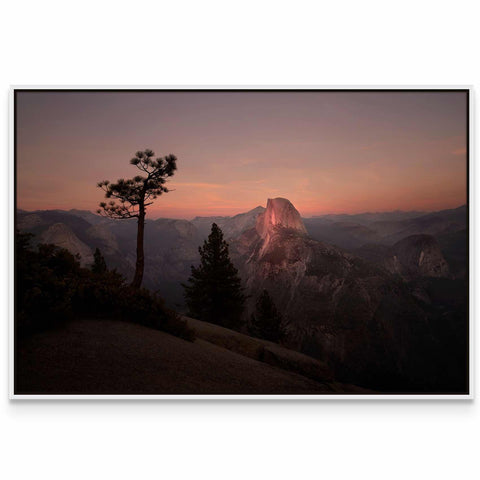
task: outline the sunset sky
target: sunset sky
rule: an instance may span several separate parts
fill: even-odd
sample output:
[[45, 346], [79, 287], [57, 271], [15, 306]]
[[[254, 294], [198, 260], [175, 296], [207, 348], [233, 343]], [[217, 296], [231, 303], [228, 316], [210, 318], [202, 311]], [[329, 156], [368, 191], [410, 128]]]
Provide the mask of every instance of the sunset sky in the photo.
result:
[[456, 207], [466, 203], [466, 118], [467, 94], [460, 92], [192, 92], [18, 92], [17, 97], [17, 207], [27, 210], [76, 208], [95, 211], [103, 196], [96, 183], [101, 180], [134, 177], [139, 171], [128, 163], [137, 150], [151, 148], [159, 157], [173, 152], [178, 158], [178, 170], [169, 183], [170, 192], [158, 198], [147, 213], [149, 217], [191, 218], [198, 215], [234, 215], [266, 203], [267, 198], [287, 197], [305, 217], [323, 214], [397, 210], [437, 210]]

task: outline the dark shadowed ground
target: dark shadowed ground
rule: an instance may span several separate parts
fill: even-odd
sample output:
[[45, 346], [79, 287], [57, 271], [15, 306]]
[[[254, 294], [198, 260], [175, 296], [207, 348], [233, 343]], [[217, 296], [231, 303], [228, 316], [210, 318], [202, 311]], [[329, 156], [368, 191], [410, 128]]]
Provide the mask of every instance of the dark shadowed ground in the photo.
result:
[[283, 370], [233, 352], [200, 339], [192, 343], [159, 331], [126, 322], [101, 319], [75, 320], [60, 329], [36, 334], [22, 341], [17, 351], [15, 389], [17, 394], [328, 394], [344, 392], [360, 393], [362, 389], [315, 381], [301, 375]]

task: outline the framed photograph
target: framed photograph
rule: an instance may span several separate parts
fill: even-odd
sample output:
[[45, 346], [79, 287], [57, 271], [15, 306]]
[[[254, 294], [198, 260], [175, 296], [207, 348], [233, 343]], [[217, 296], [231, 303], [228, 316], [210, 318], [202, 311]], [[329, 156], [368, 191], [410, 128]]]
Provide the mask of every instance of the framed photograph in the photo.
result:
[[469, 162], [471, 147], [471, 91], [470, 87], [274, 88], [31, 88], [11, 88], [11, 215], [10, 396], [14, 399], [86, 398], [272, 398], [325, 399], [472, 398], [472, 342], [469, 300]]

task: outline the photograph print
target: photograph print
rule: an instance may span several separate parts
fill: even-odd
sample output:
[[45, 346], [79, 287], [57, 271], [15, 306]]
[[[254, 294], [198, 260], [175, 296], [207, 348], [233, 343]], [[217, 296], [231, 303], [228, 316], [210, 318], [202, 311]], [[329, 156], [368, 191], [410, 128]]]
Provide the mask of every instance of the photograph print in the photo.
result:
[[469, 249], [469, 89], [124, 89], [31, 89], [12, 89], [12, 123], [14, 194], [14, 258], [13, 262], [14, 310], [12, 325], [13, 398], [134, 396], [149, 397], [251, 396], [301, 398], [418, 396], [464, 398], [470, 396]]

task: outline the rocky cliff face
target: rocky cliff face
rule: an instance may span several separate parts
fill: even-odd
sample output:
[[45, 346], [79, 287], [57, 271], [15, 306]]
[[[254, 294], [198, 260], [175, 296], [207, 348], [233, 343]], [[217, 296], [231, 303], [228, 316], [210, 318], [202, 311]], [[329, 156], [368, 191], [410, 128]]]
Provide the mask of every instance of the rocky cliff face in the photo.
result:
[[289, 229], [299, 234], [306, 235], [307, 231], [299, 213], [289, 200], [283, 198], [267, 199], [267, 206], [265, 212], [259, 215], [256, 222], [256, 228], [257, 232], [262, 239], [272, 235], [280, 229]]
[[219, 216], [215, 217], [196, 217], [191, 222], [197, 229], [202, 238], [206, 238], [209, 234], [211, 230], [212, 223], [216, 223], [221, 228], [225, 238], [229, 240], [237, 237], [246, 230], [255, 226], [257, 217], [265, 211], [265, 207], [259, 206], [249, 211], [230, 217], [223, 217]]
[[198, 261], [198, 247], [200, 240], [197, 230], [191, 223], [185, 220], [161, 219], [147, 223], [145, 234], [145, 255], [149, 260], [145, 267], [145, 274], [152, 282], [156, 279], [173, 282], [183, 282], [187, 279], [190, 272], [190, 266]]
[[283, 198], [267, 199], [267, 207], [265, 211], [258, 215], [255, 226], [256, 233], [262, 240], [261, 250], [258, 256], [260, 260], [268, 252], [270, 244], [277, 234], [290, 234], [302, 237], [307, 236], [307, 232], [299, 213], [289, 200]]
[[385, 268], [392, 273], [398, 274], [407, 281], [414, 279], [420, 276], [425, 277], [434, 277], [445, 278], [449, 276], [449, 268], [436, 239], [430, 235], [412, 235], [398, 242], [390, 248], [384, 261]]
[[41, 234], [41, 242], [46, 243], [53, 244], [61, 248], [64, 248], [68, 250], [74, 255], [79, 255], [81, 265], [93, 264], [93, 254], [91, 249], [77, 237], [71, 229], [66, 225], [62, 223], [55, 223]]
[[111, 255], [120, 254], [119, 246], [114, 234], [110, 230], [107, 225], [99, 224], [94, 224], [86, 230], [86, 235], [91, 239], [91, 243], [95, 245], [96, 247], [101, 249], [102, 254], [107, 255]]

